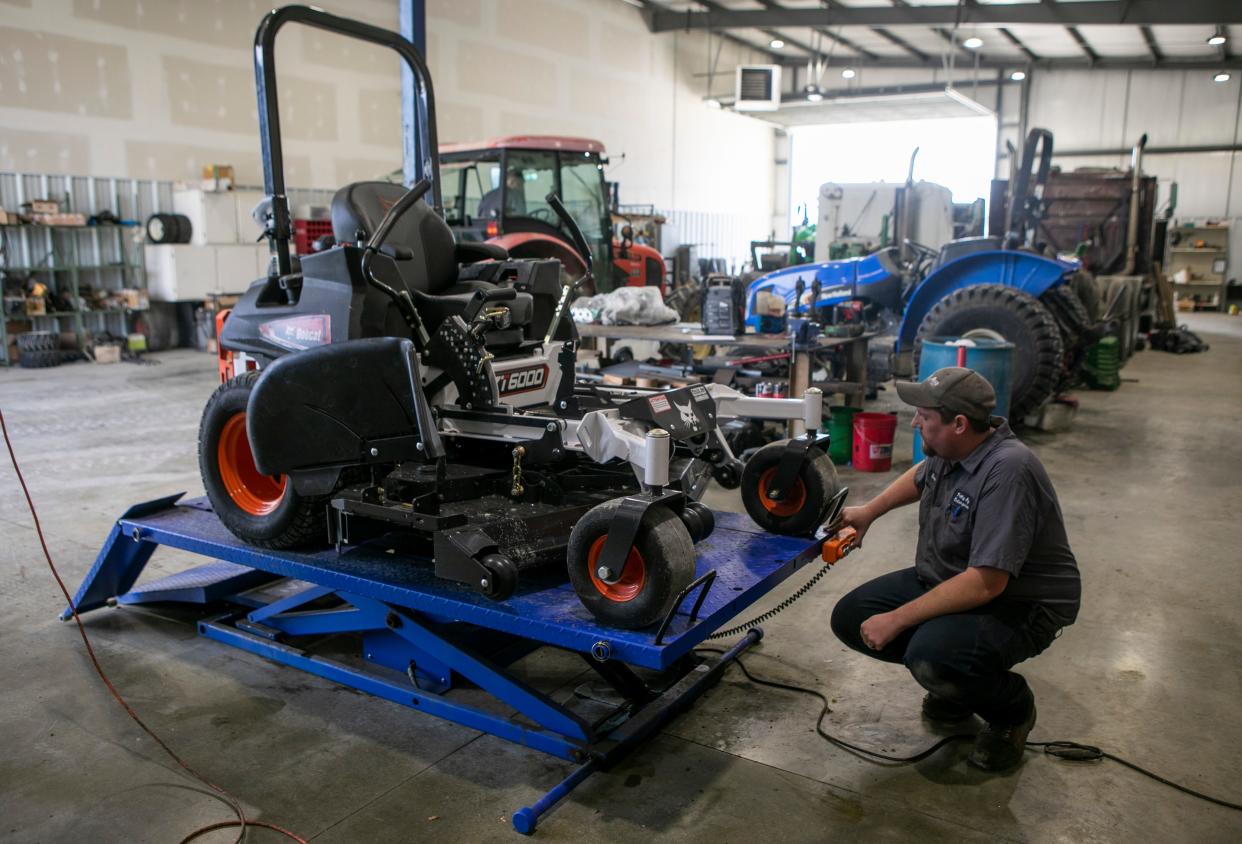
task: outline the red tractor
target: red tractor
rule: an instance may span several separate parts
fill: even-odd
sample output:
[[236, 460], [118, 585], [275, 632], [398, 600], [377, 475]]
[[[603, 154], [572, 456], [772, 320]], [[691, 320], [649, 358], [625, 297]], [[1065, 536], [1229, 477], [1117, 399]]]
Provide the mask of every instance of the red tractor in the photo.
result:
[[[579, 276], [586, 270], [568, 235], [545, 199], [551, 193], [559, 196], [591, 246], [597, 269], [596, 292], [605, 292], [623, 286], [657, 286], [667, 294], [665, 266], [662, 256], [651, 246], [634, 244], [626, 226], [620, 238], [614, 238], [603, 166], [608, 160], [602, 143], [591, 139], [535, 135], [505, 137], [486, 142], [442, 145], [439, 150], [445, 219], [460, 241], [485, 241], [504, 247], [512, 258], [553, 258], [559, 260], [570, 278]], [[607, 265], [612, 273], [598, 271]]]

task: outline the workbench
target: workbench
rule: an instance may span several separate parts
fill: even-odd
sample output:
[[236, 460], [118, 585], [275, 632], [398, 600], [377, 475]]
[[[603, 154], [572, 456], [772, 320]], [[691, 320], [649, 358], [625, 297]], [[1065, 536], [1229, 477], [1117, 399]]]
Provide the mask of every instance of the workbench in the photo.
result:
[[[697, 577], [662, 624], [642, 631], [601, 626], [582, 605], [561, 569], [523, 578], [512, 598], [495, 603], [465, 585], [434, 577], [430, 562], [396, 552], [392, 536], [337, 550], [273, 551], [244, 544], [219, 523], [206, 498], [180, 502], [180, 494], [131, 507], [116, 523], [73, 600], [80, 615], [105, 607], [176, 601], [205, 607], [196, 627], [200, 635], [410, 707], [580, 764], [567, 779], [537, 802], [514, 813], [513, 823], [518, 832], [531, 833], [539, 817], [595, 769], [608, 767], [694, 701], [737, 656], [763, 636], [757, 627], [745, 632], [720, 659], [705, 659], [692, 650], [820, 553], [821, 540], [768, 535], [740, 514], [716, 513], [717, 528], [697, 546]], [[511, 670], [512, 664], [543, 645], [577, 653], [614, 692], [606, 705], [586, 695], [556, 701]], [[160, 545], [206, 557], [205, 564], [136, 587], [142, 570]], [[337, 640], [347, 633], [361, 642], [356, 656], [315, 652], [325, 637]], [[465, 680], [474, 686], [462, 699], [453, 692]], [[635, 667], [657, 673], [642, 679]]]
[[[703, 345], [783, 353], [790, 355], [789, 397], [800, 397], [811, 385], [820, 388], [826, 396], [836, 393], [845, 396], [845, 403], [860, 407], [867, 392], [868, 344], [874, 333], [865, 333], [855, 337], [815, 337], [812, 345], [802, 347], [787, 333], [773, 334], [714, 335], [704, 333], [699, 323], [682, 323], [659, 326], [600, 325], [579, 323], [577, 329], [581, 337], [598, 341], [597, 349], [607, 358], [610, 344], [619, 340], [637, 340], [684, 345], [689, 356], [689, 346]], [[842, 348], [846, 350], [846, 378], [841, 381], [812, 381], [815, 358], [822, 353]], [[702, 380], [685, 368], [682, 377], [671, 379], [684, 382]], [[800, 428], [792, 425], [791, 434], [801, 433]], [[748, 386], [743, 380], [741, 386]], [[766, 378], [762, 380], [782, 380]]]

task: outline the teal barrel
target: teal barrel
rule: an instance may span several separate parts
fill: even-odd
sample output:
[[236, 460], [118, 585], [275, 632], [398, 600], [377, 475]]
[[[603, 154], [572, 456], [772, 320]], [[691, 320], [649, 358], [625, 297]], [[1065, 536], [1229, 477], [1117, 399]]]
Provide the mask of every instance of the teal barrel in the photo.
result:
[[[992, 414], [1008, 418], [1012, 387], [1014, 345], [1006, 341], [987, 338], [972, 338], [966, 340], [950, 337], [939, 337], [923, 341], [918, 376], [920, 381], [941, 368], [961, 365], [974, 370], [989, 381], [996, 393], [997, 405]], [[916, 429], [914, 438], [913, 459], [915, 464], [923, 460], [922, 440]], [[965, 348], [965, 363], [960, 363], [960, 354]], [[961, 346], [959, 342], [969, 342], [974, 346]]]

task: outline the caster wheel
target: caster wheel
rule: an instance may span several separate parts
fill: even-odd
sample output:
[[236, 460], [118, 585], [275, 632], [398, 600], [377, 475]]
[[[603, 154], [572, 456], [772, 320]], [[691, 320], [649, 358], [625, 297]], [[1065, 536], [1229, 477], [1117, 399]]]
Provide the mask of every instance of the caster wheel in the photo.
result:
[[736, 463], [725, 463], [712, 467], [712, 474], [713, 478], [722, 488], [730, 490], [735, 489], [740, 485], [741, 471]]
[[611, 584], [599, 578], [598, 570], [609, 527], [620, 505], [620, 501], [609, 501], [592, 508], [574, 525], [567, 551], [567, 563], [570, 580], [583, 605], [602, 623], [621, 628], [634, 629], [646, 627], [660, 621], [669, 611], [678, 594], [694, 579], [695, 555], [691, 535], [680, 517], [664, 506], [653, 506], [645, 513], [632, 547], [618, 579]]
[[516, 565], [509, 557], [499, 554], [490, 554], [483, 557], [480, 562], [488, 572], [486, 586], [480, 585], [479, 590], [485, 597], [497, 601], [505, 600], [513, 594], [516, 589], [518, 581], [518, 570]]
[[806, 535], [814, 532], [827, 516], [827, 508], [839, 485], [835, 468], [827, 455], [815, 447], [810, 450], [792, 488], [779, 501], [768, 496], [768, 489], [775, 475], [787, 441], [778, 441], [767, 445], [754, 454], [746, 464], [741, 480], [741, 494], [743, 503], [750, 517], [761, 527], [770, 532], [788, 535]]
[[715, 523], [714, 513], [705, 505], [697, 501], [691, 501], [686, 504], [679, 515], [686, 527], [693, 542], [698, 543], [710, 536], [714, 529]]

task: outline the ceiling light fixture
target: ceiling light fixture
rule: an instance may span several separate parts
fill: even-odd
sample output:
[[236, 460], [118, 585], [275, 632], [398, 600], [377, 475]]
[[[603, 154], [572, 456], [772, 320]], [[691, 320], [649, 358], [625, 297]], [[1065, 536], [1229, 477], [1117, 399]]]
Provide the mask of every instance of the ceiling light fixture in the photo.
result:
[[968, 49], [977, 50], [983, 46], [983, 40], [976, 36], [971, 36], [963, 41], [961, 45]]
[[1219, 46], [1225, 44], [1228, 38], [1225, 35], [1218, 32], [1207, 39], [1207, 44], [1211, 46]]
[[810, 84], [804, 87], [804, 92], [807, 100], [813, 102], [823, 101], [824, 95], [823, 91], [818, 84]]
[[1011, 72], [1010, 79], [1014, 81], [1023, 81], [1026, 77], [1026, 72], [1019, 70]]
[[706, 104], [709, 108], [718, 110], [722, 108], [722, 104], [719, 99], [711, 98], [706, 99]]
[[851, 68], [844, 68], [841, 73], [842, 78], [847, 79], [851, 79], [855, 78], [857, 74], [855, 70]]
[[1231, 75], [1227, 72], [1219, 72], [1213, 77], [1213, 81], [1217, 83], [1223, 83], [1228, 81], [1231, 79]]
[[770, 47], [773, 49], [781, 49], [785, 46], [785, 42], [779, 38], [775, 38], [770, 41]]

